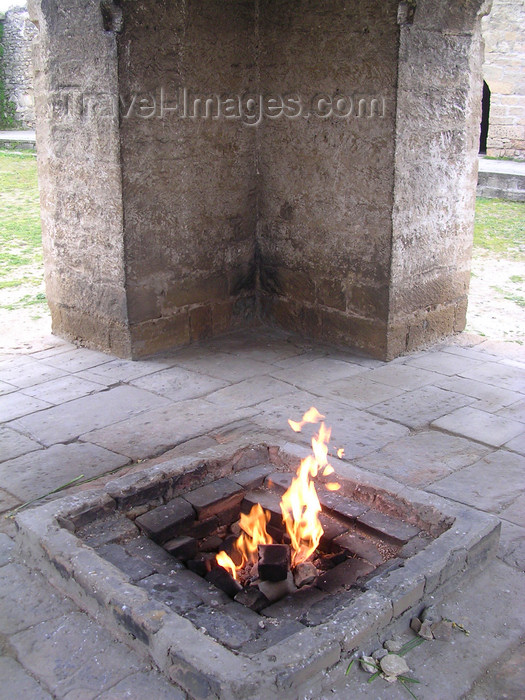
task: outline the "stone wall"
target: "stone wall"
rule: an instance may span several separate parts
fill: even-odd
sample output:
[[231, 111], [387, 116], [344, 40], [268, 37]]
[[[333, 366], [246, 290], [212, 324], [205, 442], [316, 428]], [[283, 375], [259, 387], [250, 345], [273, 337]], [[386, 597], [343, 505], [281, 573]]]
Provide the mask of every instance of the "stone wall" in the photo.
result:
[[[329, 13], [323, 0], [294, 3], [284, 1], [261, 3], [260, 30], [261, 34], [260, 79], [263, 94], [298, 93], [307, 104], [308, 114], [296, 119], [267, 120], [259, 134], [259, 162], [260, 178], [258, 240], [260, 251], [261, 306], [264, 318], [307, 335], [342, 344], [350, 335], [357, 346], [386, 353], [392, 204], [398, 39], [397, 2], [368, 0], [357, 3], [331, 2]], [[335, 104], [342, 98], [341, 109], [326, 118], [313, 112], [318, 94]], [[337, 116], [350, 110], [350, 117]]]
[[[236, 121], [205, 118], [205, 104], [193, 111], [194, 99], [199, 95], [241, 94], [254, 83], [255, 3], [242, 0], [196, 0], [190, 4], [183, 2], [157, 3], [146, 2], [125, 4], [123, 30], [118, 36], [120, 89], [127, 106], [133, 95], [144, 95], [155, 108], [153, 118], [144, 118], [134, 109], [122, 121], [121, 132], [127, 296], [132, 342], [137, 354], [151, 353], [172, 344], [183, 344], [225, 331], [254, 317], [255, 308], [255, 278], [256, 174], [254, 170], [255, 131]], [[181, 118], [168, 110], [177, 103], [180, 87], [187, 90], [189, 117]]]
[[447, 5], [430, 0], [419, 0], [413, 20], [401, 22], [396, 129], [395, 171], [388, 346], [389, 357], [465, 328], [469, 285], [474, 216], [482, 84], [481, 70], [480, 1], [465, 0]]
[[[340, 345], [354, 346], [387, 359], [464, 327], [475, 186], [481, 81], [480, 20], [484, 0], [364, 1], [357, 2], [309, 0], [151, 0], [115, 2], [111, 0], [31, 0], [31, 12], [40, 30], [35, 52], [39, 158], [47, 287], [55, 332], [117, 354], [137, 357], [199, 340], [257, 319]], [[245, 101], [230, 113], [227, 96]]]
[[35, 120], [33, 85], [33, 73], [31, 61], [31, 43], [37, 32], [36, 28], [29, 18], [27, 10], [23, 7], [16, 7], [7, 11], [4, 18], [0, 20], [3, 25], [3, 64], [2, 69], [6, 93], [9, 100], [14, 103], [16, 110], [15, 116], [20, 125], [27, 128], [34, 128]]
[[38, 167], [46, 289], [54, 333], [126, 356], [131, 356], [125, 277], [121, 162], [118, 113], [113, 108], [118, 101], [117, 47], [115, 33], [104, 30], [99, 3], [82, 0], [67, 0], [67, 11], [58, 3], [29, 1], [28, 8], [39, 30], [34, 45], [35, 104], [37, 116]]
[[485, 45], [485, 55], [483, 69], [483, 76], [491, 92], [490, 105], [489, 127], [487, 143], [487, 156], [511, 158], [525, 160], [525, 3], [521, 0], [493, 0], [492, 10], [488, 16], [483, 19], [482, 32]]

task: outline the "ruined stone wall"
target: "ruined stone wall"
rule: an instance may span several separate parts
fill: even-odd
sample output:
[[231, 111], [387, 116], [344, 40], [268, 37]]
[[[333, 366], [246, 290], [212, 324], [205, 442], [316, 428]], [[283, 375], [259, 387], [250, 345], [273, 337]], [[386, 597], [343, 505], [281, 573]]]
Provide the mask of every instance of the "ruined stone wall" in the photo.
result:
[[[254, 165], [255, 129], [218, 115], [213, 96], [241, 95], [254, 86], [255, 3], [238, 0], [199, 0], [189, 3], [179, 0], [163, 3], [152, 0], [139, 3], [126, 2], [123, 6], [123, 31], [118, 38], [120, 89], [128, 114], [121, 119], [121, 132], [127, 290], [130, 323], [135, 352], [142, 354], [193, 341], [230, 329], [235, 324], [253, 317], [255, 306], [255, 276], [256, 174]], [[151, 109], [138, 110], [130, 107], [133, 96], [146, 100]], [[204, 103], [195, 103], [196, 99], [212, 98], [207, 118]], [[187, 115], [180, 111], [186, 91]]]
[[419, 0], [413, 18], [408, 13], [401, 23], [401, 43], [399, 60], [392, 254], [388, 356], [392, 357], [464, 328], [469, 284], [481, 108], [481, 56], [480, 16], [486, 9], [480, 0], [465, 0], [460, 3], [438, 4], [433, 0]]
[[123, 256], [123, 231], [118, 113], [113, 108], [118, 95], [117, 52], [114, 32], [104, 31], [99, 3], [80, 0], [67, 0], [67, 10], [58, 2], [41, 2], [30, 0], [28, 9], [39, 30], [34, 43], [35, 99], [37, 118], [38, 166], [47, 299], [52, 313], [53, 333], [128, 357], [131, 352], [127, 319], [127, 310]]
[[[357, 3], [308, 1], [281, 2], [262, 1], [260, 23], [260, 78], [263, 94], [298, 94], [306, 109], [298, 118], [267, 119], [259, 131], [259, 212], [258, 241], [260, 249], [261, 306], [264, 317], [278, 324], [330, 342], [343, 343], [351, 336], [354, 345], [382, 354], [386, 351], [393, 181], [397, 57], [398, 47], [397, 2], [368, 0]], [[310, 101], [322, 94], [334, 108], [330, 117]], [[337, 99], [345, 99], [337, 110]]]
[[493, 157], [503, 157], [525, 160], [525, 3], [521, 0], [493, 0], [492, 10], [488, 16], [483, 19], [482, 32], [485, 45], [485, 55], [483, 69], [483, 76], [491, 92], [487, 155]]
[[34, 128], [35, 121], [33, 85], [33, 73], [31, 61], [31, 43], [36, 33], [36, 28], [30, 20], [27, 10], [22, 7], [16, 7], [7, 11], [2, 21], [3, 27], [2, 48], [3, 46], [2, 71], [5, 88], [6, 96], [15, 106], [15, 117], [21, 126], [28, 128]]

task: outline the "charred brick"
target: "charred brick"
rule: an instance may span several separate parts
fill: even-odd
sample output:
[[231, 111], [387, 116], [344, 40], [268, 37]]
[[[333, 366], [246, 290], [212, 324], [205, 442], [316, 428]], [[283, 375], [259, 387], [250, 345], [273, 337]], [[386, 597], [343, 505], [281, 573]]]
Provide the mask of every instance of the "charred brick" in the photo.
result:
[[195, 518], [195, 512], [189, 503], [181, 498], [175, 498], [167, 504], [154, 509], [136, 518], [135, 522], [141, 529], [146, 534], [156, 542], [162, 543], [182, 533], [183, 529], [191, 525]]
[[197, 541], [193, 538], [185, 536], [181, 536], [168, 541], [164, 545], [165, 550], [170, 554], [178, 559], [185, 560], [194, 559], [197, 553]]
[[216, 514], [221, 521], [221, 514], [234, 508], [242, 501], [243, 495], [243, 490], [241, 486], [227, 478], [221, 478], [211, 483], [201, 487], [185, 495], [184, 498], [194, 507], [197, 512], [199, 520], [205, 520]]
[[289, 545], [281, 544], [258, 545], [258, 553], [259, 557], [258, 570], [261, 580], [274, 582], [283, 581], [287, 578], [290, 562], [290, 550]]

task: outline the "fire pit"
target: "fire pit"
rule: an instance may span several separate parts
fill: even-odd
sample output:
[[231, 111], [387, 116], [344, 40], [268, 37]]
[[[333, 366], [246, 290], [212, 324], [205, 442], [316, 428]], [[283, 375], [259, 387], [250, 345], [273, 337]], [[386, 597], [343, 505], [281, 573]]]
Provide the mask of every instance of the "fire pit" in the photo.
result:
[[[296, 696], [301, 684], [364, 643], [373, 633], [388, 634], [388, 627], [408, 617], [447, 584], [483, 565], [496, 549], [499, 533], [497, 519], [409, 488], [340, 462], [336, 474], [329, 463], [329, 433], [322, 422], [310, 455], [295, 443], [277, 444], [273, 436], [263, 436], [253, 445], [240, 440], [206, 450], [196, 458], [181, 457], [116, 479], [99, 489], [64, 498], [16, 516], [20, 541], [25, 552], [67, 595], [126, 641], [144, 648], [165, 674], [196, 698], [259, 698]], [[291, 426], [300, 430], [306, 421], [323, 419], [312, 413]]]
[[[378, 567], [391, 560], [391, 569], [404, 562], [398, 556], [403, 546], [412, 541], [412, 551], [423, 548], [432, 538], [425, 530], [397, 519], [379, 513], [369, 506], [338, 494], [341, 485], [333, 479], [334, 469], [328, 462], [329, 431], [322, 421], [323, 417], [312, 407], [300, 423], [289, 422], [299, 432], [305, 422], [321, 422], [319, 433], [312, 438], [312, 454], [302, 460], [296, 474], [275, 471], [266, 453], [261, 454], [262, 463], [188, 492], [135, 518], [139, 530], [190, 570], [213, 584], [232, 599], [267, 617], [280, 617], [279, 608], [271, 605], [287, 596], [287, 616], [308, 624], [307, 610], [329, 594], [350, 590]], [[166, 596], [166, 590], [174, 587], [178, 575], [173, 572], [167, 580], [146, 577], [139, 583], [169, 605], [177, 606], [176, 596]], [[101, 555], [117, 565], [125, 561], [131, 547], [112, 545], [99, 548]], [[98, 526], [86, 526], [77, 534], [89, 545]], [[224, 643], [232, 648], [233, 642], [225, 638]], [[314, 477], [320, 477], [316, 488], [314, 482]], [[259, 638], [257, 648], [264, 645]], [[302, 596], [293, 595], [301, 589]]]

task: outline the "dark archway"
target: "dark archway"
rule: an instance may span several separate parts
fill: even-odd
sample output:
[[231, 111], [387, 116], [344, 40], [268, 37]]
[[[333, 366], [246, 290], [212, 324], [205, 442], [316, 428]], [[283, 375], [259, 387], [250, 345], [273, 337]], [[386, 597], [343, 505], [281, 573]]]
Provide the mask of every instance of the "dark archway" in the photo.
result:
[[482, 110], [482, 114], [480, 130], [480, 137], [479, 152], [481, 155], [485, 155], [487, 150], [487, 140], [489, 127], [490, 101], [491, 93], [487, 83], [483, 80]]

